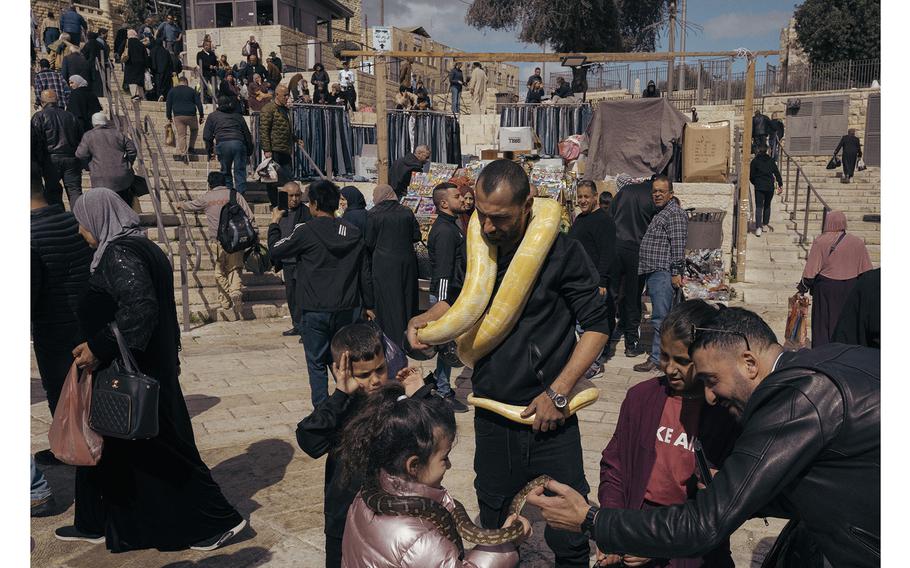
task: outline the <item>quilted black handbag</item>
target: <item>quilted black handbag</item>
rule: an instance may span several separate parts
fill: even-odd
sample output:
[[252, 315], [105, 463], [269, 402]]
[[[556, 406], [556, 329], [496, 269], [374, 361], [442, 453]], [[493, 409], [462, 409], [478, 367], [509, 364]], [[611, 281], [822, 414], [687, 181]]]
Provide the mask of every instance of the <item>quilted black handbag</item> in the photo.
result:
[[89, 425], [96, 432], [104, 436], [130, 440], [152, 438], [158, 435], [159, 427], [158, 416], [159, 382], [140, 372], [115, 322], [111, 322], [111, 328], [119, 346], [120, 358], [111, 363], [109, 367], [96, 373], [93, 378], [94, 383], [91, 402]]

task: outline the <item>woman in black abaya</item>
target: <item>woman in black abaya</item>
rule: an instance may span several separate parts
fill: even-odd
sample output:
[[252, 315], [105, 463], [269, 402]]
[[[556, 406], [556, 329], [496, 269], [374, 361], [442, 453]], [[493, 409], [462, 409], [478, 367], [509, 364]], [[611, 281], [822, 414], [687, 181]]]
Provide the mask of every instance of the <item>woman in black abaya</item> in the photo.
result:
[[83, 195], [73, 208], [85, 240], [95, 249], [88, 289], [80, 301], [78, 317], [86, 341], [74, 349], [75, 362], [82, 367], [105, 368], [120, 352], [108, 324], [115, 320], [141, 371], [159, 382], [159, 435], [148, 440], [124, 440], [105, 436], [102, 457], [95, 467], [77, 467], [74, 526], [59, 527], [55, 532], [58, 539], [103, 542], [113, 552], [152, 548], [173, 551], [190, 547], [197, 550], [214, 550], [239, 533], [247, 523], [227, 501], [197, 451], [190, 419], [178, 380], [180, 340], [173, 289], [173, 270], [164, 253], [141, 232], [138, 215], [112, 190], [96, 187]]
[[391, 186], [383, 184], [376, 187], [373, 192], [373, 207], [368, 213], [366, 222], [365, 241], [371, 254], [375, 304], [378, 323], [385, 335], [400, 346], [408, 320], [418, 312], [418, 284], [417, 261], [413, 246], [421, 237], [419, 226], [413, 213], [409, 208], [399, 203]]

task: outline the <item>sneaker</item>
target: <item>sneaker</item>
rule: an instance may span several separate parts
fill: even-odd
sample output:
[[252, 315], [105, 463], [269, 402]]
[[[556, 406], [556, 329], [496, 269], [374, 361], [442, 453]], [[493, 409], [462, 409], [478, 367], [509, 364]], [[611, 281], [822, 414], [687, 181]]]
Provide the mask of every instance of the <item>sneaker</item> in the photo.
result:
[[755, 236], [760, 237], [762, 236], [762, 229], [761, 227], [757, 227], [755, 230]]
[[600, 377], [604, 375], [604, 367], [601, 363], [601, 365], [594, 365], [584, 374], [584, 378], [589, 380]]
[[46, 449], [35, 453], [34, 458], [37, 465], [48, 466], [67, 465], [54, 456], [50, 449]]
[[292, 328], [283, 332], [282, 331], [282, 336], [287, 337], [291, 336], [300, 335], [300, 334], [296, 327], [292, 327]]
[[658, 370], [658, 366], [652, 361], [649, 359], [642, 363], [638, 364], [633, 367], [633, 370], [637, 372], [652, 372]]
[[105, 536], [102, 534], [90, 534], [82, 532], [74, 526], [63, 526], [55, 530], [55, 536], [58, 540], [65, 541], [82, 541], [94, 544], [102, 544], [105, 540]]
[[31, 500], [31, 510], [30, 517], [41, 517], [50, 516], [54, 512], [56, 505], [52, 494], [50, 494], [44, 498], [35, 500]]
[[219, 535], [213, 537], [190, 546], [190, 549], [200, 551], [212, 551], [222, 546], [231, 539], [237, 535], [246, 527], [247, 523], [246, 519], [242, 519], [240, 523], [235, 527]]
[[639, 356], [645, 353], [645, 352], [636, 341], [631, 343], [627, 342], [626, 344], [624, 353], [626, 357], [630, 357], [630, 358]]
[[468, 407], [463, 403], [456, 398], [454, 391], [450, 391], [448, 394], [443, 397], [444, 399], [452, 409], [455, 413], [464, 413], [468, 412]]

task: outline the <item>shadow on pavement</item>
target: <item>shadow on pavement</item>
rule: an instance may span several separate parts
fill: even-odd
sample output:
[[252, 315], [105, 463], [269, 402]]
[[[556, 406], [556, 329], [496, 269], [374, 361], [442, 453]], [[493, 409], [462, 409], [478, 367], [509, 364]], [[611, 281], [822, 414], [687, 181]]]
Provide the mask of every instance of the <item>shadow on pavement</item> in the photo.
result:
[[762, 565], [768, 553], [775, 543], [777, 539], [776, 537], [765, 537], [756, 544], [753, 552], [753, 556], [751, 562], [751, 567], [756, 568], [760, 568]]
[[252, 498], [259, 492], [281, 481], [294, 454], [294, 448], [290, 443], [279, 439], [268, 439], [251, 444], [243, 454], [230, 458], [220, 463], [212, 469], [212, 473], [227, 498], [244, 517], [249, 518], [250, 514], [262, 506]]
[[202, 568], [230, 567], [231, 568], [249, 568], [266, 565], [272, 558], [272, 553], [268, 550], [262, 547], [249, 547], [230, 554], [219, 554], [196, 561], [187, 560], [166, 564], [161, 568], [189, 568], [193, 567]]
[[189, 395], [185, 395], [184, 398], [190, 417], [192, 418], [201, 414], [215, 406], [222, 401], [219, 397], [196, 394]]

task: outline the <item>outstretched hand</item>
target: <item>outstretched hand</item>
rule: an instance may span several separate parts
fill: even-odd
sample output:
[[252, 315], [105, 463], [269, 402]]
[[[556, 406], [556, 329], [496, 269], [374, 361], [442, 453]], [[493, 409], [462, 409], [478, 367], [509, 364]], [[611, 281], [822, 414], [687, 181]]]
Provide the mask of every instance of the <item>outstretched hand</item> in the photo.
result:
[[533, 533], [532, 527], [530, 521], [526, 518], [518, 514], [513, 513], [507, 518], [501, 528], [506, 528], [517, 522], [521, 524], [523, 528], [522, 534], [513, 544], [517, 547], [528, 539]]
[[423, 379], [418, 368], [412, 367], [407, 367], [398, 372], [395, 378], [401, 384], [405, 390], [405, 394], [410, 397], [420, 389], [424, 384]]
[[[527, 502], [540, 508], [543, 516], [551, 527], [574, 532], [581, 532], [581, 525], [585, 518], [590, 506], [585, 498], [575, 490], [567, 485], [561, 483], [551, 479], [545, 486], [535, 487], [528, 496]], [[544, 496], [544, 490], [550, 491], [555, 496]]]

